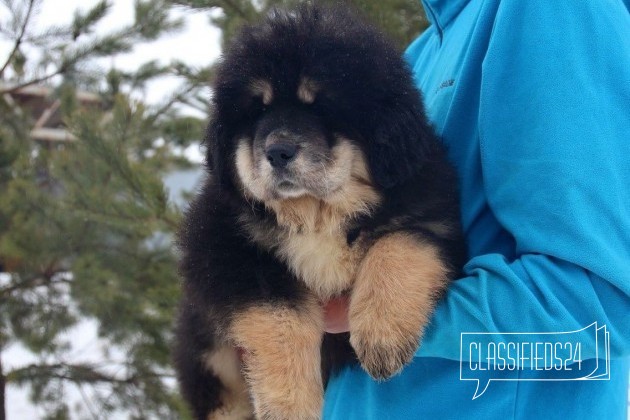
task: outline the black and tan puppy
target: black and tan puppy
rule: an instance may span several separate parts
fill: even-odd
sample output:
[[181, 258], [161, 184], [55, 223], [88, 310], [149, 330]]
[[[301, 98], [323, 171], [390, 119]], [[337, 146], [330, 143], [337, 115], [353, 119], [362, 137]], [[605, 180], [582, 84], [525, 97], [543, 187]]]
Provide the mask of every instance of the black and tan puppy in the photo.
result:
[[[321, 302], [343, 294], [350, 295], [350, 345], [362, 367], [375, 379], [385, 379], [400, 371], [412, 357], [437, 300], [463, 262], [464, 250], [460, 227], [455, 173], [446, 160], [445, 152], [426, 120], [419, 95], [399, 51], [375, 29], [343, 10], [303, 6], [294, 11], [275, 11], [261, 24], [243, 29], [224, 54], [214, 84], [214, 110], [206, 137], [208, 177], [188, 211], [180, 235], [184, 295], [179, 317], [175, 359], [182, 389], [197, 418], [319, 419], [324, 381], [333, 363], [343, 361], [349, 347], [324, 338]], [[244, 349], [243, 369], [237, 349]]]

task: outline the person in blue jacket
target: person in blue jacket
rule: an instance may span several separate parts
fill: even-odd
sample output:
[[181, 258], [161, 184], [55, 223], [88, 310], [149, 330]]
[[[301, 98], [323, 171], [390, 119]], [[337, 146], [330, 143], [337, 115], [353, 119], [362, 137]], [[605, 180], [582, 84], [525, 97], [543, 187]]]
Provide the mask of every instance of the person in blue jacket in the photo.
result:
[[[627, 419], [628, 380], [630, 347], [630, 15], [627, 0], [422, 0], [431, 25], [405, 52], [423, 96], [431, 121], [447, 145], [460, 174], [462, 218], [470, 259], [464, 269], [465, 277], [453, 283], [444, 299], [440, 302], [412, 363], [391, 380], [377, 384], [359, 367], [345, 369], [330, 382], [325, 395], [324, 419], [341, 419], [500, 418]], [[465, 332], [558, 332], [579, 330], [593, 323], [608, 328], [611, 354], [597, 356], [609, 360], [609, 380], [542, 381], [550, 372], [534, 370], [517, 372], [516, 380], [492, 382], [485, 393], [474, 400], [475, 383], [460, 380], [460, 340]], [[329, 314], [329, 325], [347, 322]], [[492, 377], [492, 371], [478, 372], [482, 381]]]

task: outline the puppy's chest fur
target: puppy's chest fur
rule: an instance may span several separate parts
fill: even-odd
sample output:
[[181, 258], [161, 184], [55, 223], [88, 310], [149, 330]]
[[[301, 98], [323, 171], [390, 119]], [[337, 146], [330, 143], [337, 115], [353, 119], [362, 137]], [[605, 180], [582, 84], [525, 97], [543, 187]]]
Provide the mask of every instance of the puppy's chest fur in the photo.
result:
[[339, 294], [351, 287], [360, 262], [365, 254], [367, 248], [360, 243], [348, 244], [345, 232], [314, 231], [314, 232], [287, 234], [282, 239], [276, 252], [279, 257], [286, 262], [296, 276], [300, 279], [323, 300]]
[[272, 252], [291, 269], [294, 275], [299, 279], [322, 300], [326, 300], [351, 288], [358, 268], [369, 247], [369, 241], [365, 235], [360, 235], [349, 244], [347, 232], [350, 222], [349, 218], [317, 200], [307, 199], [297, 199], [272, 207], [276, 216], [276, 223], [246, 223], [245, 225], [251, 239], [260, 246]]

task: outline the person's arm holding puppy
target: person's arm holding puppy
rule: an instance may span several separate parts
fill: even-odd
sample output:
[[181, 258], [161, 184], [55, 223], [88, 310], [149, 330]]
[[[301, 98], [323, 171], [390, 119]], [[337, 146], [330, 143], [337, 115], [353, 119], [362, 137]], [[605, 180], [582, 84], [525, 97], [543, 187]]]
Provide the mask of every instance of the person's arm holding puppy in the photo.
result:
[[[499, 418], [507, 413], [520, 418], [546, 414], [551, 401], [562, 414], [582, 419], [595, 414], [611, 418], [624, 415], [630, 347], [630, 36], [630, 15], [624, 2], [551, 2], [540, 0], [525, 2], [427, 0], [423, 2], [434, 25], [407, 52], [433, 121], [446, 142], [462, 178], [462, 218], [471, 257], [464, 269], [465, 277], [450, 284], [422, 338], [415, 362], [390, 383], [371, 385], [353, 370], [334, 382], [327, 395], [326, 418], [333, 418], [342, 406], [347, 420], [388, 408], [388, 413], [442, 413], [447, 406], [451, 416], [471, 409], [484, 410], [484, 418]], [[482, 398], [472, 402], [459, 379], [461, 333], [565, 332], [581, 329], [596, 322], [610, 331], [610, 382], [503, 382]], [[370, 400], [366, 409], [349, 416], [342, 398], [370, 389]], [[343, 302], [329, 302], [326, 323], [329, 333], [343, 329]], [[394, 400], [402, 388], [411, 402]], [[587, 395], [593, 404], [575, 404], [576, 400]], [[452, 71], [454, 78], [449, 80], [448, 65], [463, 67]], [[446, 55], [457, 58], [460, 53], [462, 62], [453, 64]], [[455, 33], [470, 22], [465, 34]]]

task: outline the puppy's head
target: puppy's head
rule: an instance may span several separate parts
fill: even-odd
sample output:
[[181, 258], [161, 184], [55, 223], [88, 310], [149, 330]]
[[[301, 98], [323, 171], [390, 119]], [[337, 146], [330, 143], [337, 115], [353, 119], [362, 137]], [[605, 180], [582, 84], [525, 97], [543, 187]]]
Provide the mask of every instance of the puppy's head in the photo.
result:
[[246, 196], [263, 202], [309, 196], [326, 201], [333, 198], [353, 183], [372, 185], [377, 189], [389, 188], [410, 178], [421, 167], [426, 145], [425, 121], [419, 96], [399, 52], [375, 29], [342, 9], [331, 9], [304, 5], [290, 12], [275, 11], [261, 24], [245, 28], [227, 50], [219, 67], [214, 88], [214, 115], [207, 134], [209, 164], [220, 181], [241, 189]]
[[278, 200], [309, 195], [319, 199], [326, 200], [342, 190], [353, 179], [369, 183], [369, 177], [362, 151], [341, 133], [332, 129], [326, 121], [306, 104], [278, 100], [278, 104], [270, 103], [257, 120], [249, 133], [238, 136], [235, 157], [237, 176], [246, 193], [261, 201]]

